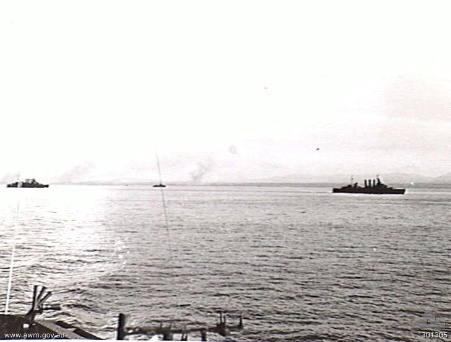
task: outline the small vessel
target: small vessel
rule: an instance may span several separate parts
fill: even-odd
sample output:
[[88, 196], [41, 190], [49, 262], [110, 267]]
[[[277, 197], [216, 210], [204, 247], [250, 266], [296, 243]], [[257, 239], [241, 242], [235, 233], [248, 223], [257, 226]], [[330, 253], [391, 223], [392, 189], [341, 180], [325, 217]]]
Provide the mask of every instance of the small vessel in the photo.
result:
[[167, 185], [163, 184], [161, 170], [160, 163], [158, 155], [157, 150], [155, 150], [155, 155], [157, 166], [159, 178], [159, 184], [152, 185], [154, 186], [152, 187], [157, 187], [162, 188], [167, 187], [165, 186]]
[[340, 188], [333, 188], [332, 193], [347, 193], [370, 194], [404, 194], [407, 189], [389, 187], [381, 182], [379, 176], [378, 178], [371, 180], [372, 179], [364, 180], [364, 186], [359, 186], [357, 182], [355, 184], [351, 177], [351, 184], [344, 186]]
[[50, 186], [47, 184], [42, 184], [38, 182], [34, 179], [25, 179], [25, 181], [18, 181], [13, 183], [7, 184], [7, 187], [18, 188], [47, 188]]

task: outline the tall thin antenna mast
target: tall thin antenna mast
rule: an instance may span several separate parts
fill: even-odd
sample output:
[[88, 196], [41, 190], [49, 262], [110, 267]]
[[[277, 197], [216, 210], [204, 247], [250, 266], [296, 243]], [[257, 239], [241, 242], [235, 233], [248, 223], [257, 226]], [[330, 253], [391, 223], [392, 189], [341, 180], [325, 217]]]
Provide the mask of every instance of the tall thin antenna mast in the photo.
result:
[[[12, 247], [10, 261], [9, 273], [8, 280], [6, 297], [5, 308], [5, 314], [8, 314], [9, 305], [12, 286], [12, 280], [13, 276], [14, 264], [16, 245], [17, 234], [19, 227], [19, 222], [20, 200], [20, 196], [17, 203], [16, 213], [16, 217], [14, 231]], [[20, 187], [19, 180], [20, 176], [20, 172], [19, 171], [17, 178], [17, 182], [18, 188]]]
[[[163, 187], [161, 187], [161, 192], [163, 208], [164, 219], [165, 221], [165, 226], [169, 237], [169, 227], [167, 215], [167, 211], [166, 202], [164, 194]], [[158, 172], [160, 185], [163, 185], [162, 180], [161, 170], [159, 158], [157, 149], [155, 147], [155, 155], [157, 163]]]
[[[161, 169], [160, 164], [157, 148], [155, 148], [155, 155], [157, 163], [159, 178], [160, 183], [159, 184], [163, 208], [164, 223], [165, 225], [166, 232], [169, 249], [170, 255], [170, 259], [171, 263], [174, 263], [173, 248], [172, 244], [170, 231], [168, 217], [166, 201], [164, 191], [164, 185], [162, 181]], [[180, 300], [178, 291], [176, 291], [176, 296], [177, 306], [180, 310], [181, 305], [180, 304]], [[177, 250], [177, 256], [178, 254], [178, 248]]]
[[159, 183], [160, 185], [164, 184], [162, 182], [162, 178], [160, 164], [158, 153], [156, 148], [155, 150], [155, 155], [157, 163], [158, 172], [159, 178]]

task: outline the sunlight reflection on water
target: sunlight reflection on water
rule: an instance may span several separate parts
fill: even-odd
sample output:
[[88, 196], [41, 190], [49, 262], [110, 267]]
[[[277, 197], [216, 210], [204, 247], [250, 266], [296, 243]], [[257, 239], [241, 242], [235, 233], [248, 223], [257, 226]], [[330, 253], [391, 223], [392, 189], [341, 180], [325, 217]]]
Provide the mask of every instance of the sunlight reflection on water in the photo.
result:
[[16, 258], [13, 282], [14, 288], [10, 312], [25, 312], [33, 284], [42, 284], [54, 291], [54, 301], [65, 304], [62, 313], [91, 332], [110, 338], [114, 336], [115, 317], [119, 311], [130, 314], [138, 324], [172, 319], [213, 324], [217, 311], [224, 309], [235, 315], [244, 312], [248, 322], [243, 339], [274, 340], [386, 340], [389, 336], [416, 340], [409, 322], [428, 310], [444, 316], [449, 305], [449, 233], [451, 191], [412, 190], [406, 196], [336, 195], [326, 188], [271, 187], [170, 187], [166, 189], [169, 229], [165, 228], [160, 190], [149, 187], [91, 186], [53, 186], [43, 189], [0, 189], [1, 236], [0, 251], [3, 260], [0, 287], [6, 289], [6, 278], [12, 242], [16, 242]]

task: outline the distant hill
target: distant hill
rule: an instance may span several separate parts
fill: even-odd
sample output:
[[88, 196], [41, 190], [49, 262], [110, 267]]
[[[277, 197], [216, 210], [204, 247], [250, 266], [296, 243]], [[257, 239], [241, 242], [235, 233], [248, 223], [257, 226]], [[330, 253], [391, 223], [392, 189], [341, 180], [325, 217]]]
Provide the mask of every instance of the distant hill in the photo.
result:
[[434, 183], [446, 184], [451, 183], [451, 173], [446, 173], [448, 174], [445, 174], [435, 178], [434, 181]]
[[[209, 184], [306, 184], [317, 184], [342, 185], [349, 184], [351, 180], [349, 175], [340, 174], [334, 175], [321, 175], [291, 174], [293, 175], [259, 178], [242, 178], [238, 180], [220, 179], [213, 181], [206, 180], [200, 184], [208, 185]], [[157, 184], [157, 179], [151, 180], [145, 175], [138, 174], [131, 176], [127, 176], [112, 174], [105, 174], [101, 175], [90, 175], [90, 177], [84, 177], [81, 179], [59, 179], [53, 184], [108, 184], [112, 185], [117, 184]], [[390, 174], [381, 174], [380, 178], [382, 182], [388, 185], [399, 185], [428, 184], [451, 184], [451, 173], [446, 174], [438, 177], [429, 177], [416, 174], [392, 173]], [[357, 174], [353, 176], [353, 181], [363, 185], [365, 179], [375, 179], [377, 175], [371, 174]], [[193, 184], [192, 182], [178, 179], [166, 179], [166, 183], [182, 185]]]
[[[287, 175], [287, 176], [259, 179], [258, 182], [267, 183], [315, 183], [346, 184], [351, 182], [350, 175], [337, 174], [337, 175], [297, 175]], [[401, 184], [424, 183], [437, 183], [444, 184], [451, 183], [451, 173], [446, 174], [438, 177], [429, 177], [416, 174], [392, 173], [390, 174], [383, 174], [379, 176], [382, 182], [389, 184]], [[363, 184], [365, 179], [375, 179], [377, 175], [363, 174], [357, 174], [352, 176], [354, 181]]]
[[[154, 184], [158, 183], [156, 173], [150, 174], [148, 166], [134, 165], [128, 165], [125, 168], [116, 170], [100, 170], [89, 164], [84, 164], [60, 174], [38, 176], [36, 180], [52, 184], [148, 184]], [[343, 185], [351, 183], [350, 174], [330, 174], [326, 175], [310, 174], [291, 174], [282, 176], [264, 177], [253, 177], [248, 175], [240, 177], [234, 177], [232, 178], [225, 175], [211, 173], [214, 177], [206, 177], [202, 182], [194, 183], [192, 179], [182, 178], [178, 178], [175, 173], [171, 174], [168, 173], [164, 178], [164, 182], [170, 184], [253, 184], [318, 184]], [[383, 183], [390, 185], [442, 184], [451, 184], [451, 172], [437, 177], [429, 177], [417, 174], [401, 173], [388, 173], [386, 174], [380, 174], [380, 178]], [[363, 185], [365, 179], [375, 179], [377, 174], [353, 174], [353, 181]], [[10, 173], [0, 174], [0, 183], [8, 183], [17, 180], [17, 175]]]

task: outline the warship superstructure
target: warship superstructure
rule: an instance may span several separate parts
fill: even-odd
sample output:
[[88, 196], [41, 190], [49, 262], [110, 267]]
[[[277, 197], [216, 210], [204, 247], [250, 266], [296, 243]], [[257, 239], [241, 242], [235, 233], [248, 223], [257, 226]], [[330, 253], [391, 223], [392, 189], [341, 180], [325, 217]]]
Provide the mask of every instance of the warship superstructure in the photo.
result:
[[351, 184], [344, 186], [340, 188], [333, 188], [332, 193], [346, 193], [369, 194], [404, 194], [407, 189], [400, 188], [396, 188], [390, 187], [382, 183], [379, 177], [375, 179], [364, 179], [364, 186], [359, 186], [357, 182], [355, 183], [351, 180]]

